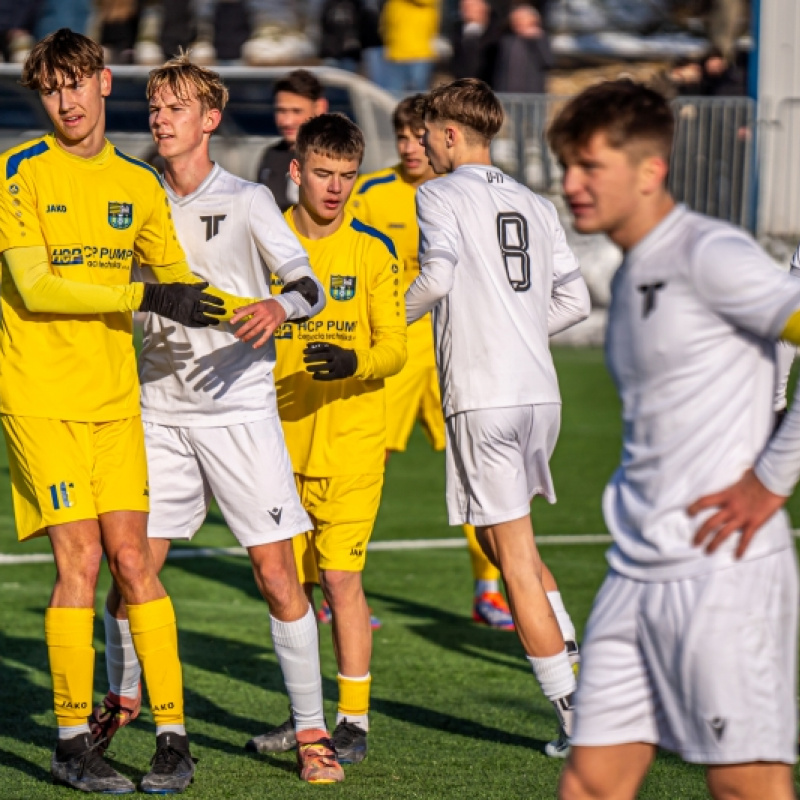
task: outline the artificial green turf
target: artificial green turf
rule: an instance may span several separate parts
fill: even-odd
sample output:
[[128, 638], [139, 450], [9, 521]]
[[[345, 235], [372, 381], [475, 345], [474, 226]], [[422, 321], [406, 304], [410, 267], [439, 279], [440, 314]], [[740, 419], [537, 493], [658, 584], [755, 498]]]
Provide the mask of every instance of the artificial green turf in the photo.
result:
[[[462, 549], [371, 553], [364, 579], [371, 605], [384, 622], [374, 639], [371, 751], [366, 763], [348, 768], [343, 786], [309, 787], [298, 782], [292, 754], [267, 758], [246, 755], [241, 747], [249, 737], [283, 721], [288, 709], [269, 641], [267, 610], [255, 590], [248, 562], [242, 558], [194, 558], [169, 561], [162, 575], [178, 609], [188, 722], [198, 766], [197, 780], [187, 796], [201, 798], [296, 798], [319, 793], [351, 798], [452, 798], [456, 800], [554, 797], [561, 764], [543, 757], [540, 747], [556, 733], [554, 715], [536, 686], [515, 635], [474, 626], [469, 620], [471, 587], [468, 554]], [[76, 797], [73, 791], [49, 785], [49, 759], [54, 740], [54, 721], [42, 621], [54, 574], [52, 565], [0, 566], [0, 799]], [[598, 350], [557, 352], [564, 403], [562, 434], [552, 468], [560, 502], [552, 508], [541, 500], [533, 505], [534, 522], [539, 534], [603, 532], [599, 504], [602, 487], [615, 466], [619, 450], [618, 406]], [[391, 459], [375, 540], [454, 537], [460, 532], [445, 525], [443, 456], [431, 453], [422, 435], [416, 433], [407, 452]], [[605, 569], [602, 545], [543, 546], [543, 555], [557, 577], [580, 632]], [[701, 770], [664, 755], [658, 759], [640, 796], [674, 800], [706, 797]], [[153, 744], [150, 714], [146, 711], [113, 744], [115, 766], [134, 779], [145, 772]], [[24, 553], [47, 549], [47, 543], [15, 544], [7, 489], [0, 493], [0, 552]], [[232, 545], [233, 541], [216, 513], [195, 540], [197, 545]], [[334, 699], [336, 670], [329, 635], [322, 628], [322, 654], [326, 696]], [[100, 657], [95, 682], [100, 692], [106, 684]], [[102, 623], [98, 615], [95, 646], [102, 655]], [[104, 570], [97, 614], [109, 578]], [[328, 701], [328, 716], [332, 721], [336, 705]]]

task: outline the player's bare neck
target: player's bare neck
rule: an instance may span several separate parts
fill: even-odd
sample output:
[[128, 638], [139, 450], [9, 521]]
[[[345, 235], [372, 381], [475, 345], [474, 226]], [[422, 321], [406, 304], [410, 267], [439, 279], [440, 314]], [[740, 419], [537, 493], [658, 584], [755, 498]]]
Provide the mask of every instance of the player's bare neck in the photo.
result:
[[417, 177], [413, 177], [406, 174], [405, 170], [401, 166], [400, 170], [401, 176], [404, 182], [405, 182], [415, 189], [417, 188], [426, 182], [436, 177], [435, 173], [432, 169], [428, 169], [423, 175]]
[[640, 203], [635, 213], [629, 216], [623, 224], [608, 233], [609, 238], [624, 252], [628, 252], [641, 241], [669, 215], [675, 206], [675, 199], [665, 191], [657, 196], [650, 198], [648, 202]]
[[180, 197], [185, 197], [195, 192], [208, 176], [213, 168], [214, 164], [210, 159], [206, 151], [201, 158], [191, 154], [185, 154], [172, 159], [167, 159], [165, 163], [165, 179], [172, 190]]
[[462, 141], [459, 146], [455, 146], [451, 159], [451, 172], [463, 165], [481, 165], [492, 166], [489, 145], [470, 145], [466, 141]]
[[54, 137], [56, 142], [59, 147], [69, 154], [80, 158], [89, 159], [93, 158], [101, 153], [105, 147], [106, 141], [103, 128], [98, 131], [96, 130], [82, 139], [77, 141], [70, 140], [63, 137], [55, 130]]
[[331, 220], [324, 219], [304, 205], [301, 197], [301, 202], [293, 207], [292, 215], [296, 230], [302, 236], [310, 240], [317, 240], [325, 238], [335, 233], [341, 226], [344, 220], [344, 212], [342, 211]]

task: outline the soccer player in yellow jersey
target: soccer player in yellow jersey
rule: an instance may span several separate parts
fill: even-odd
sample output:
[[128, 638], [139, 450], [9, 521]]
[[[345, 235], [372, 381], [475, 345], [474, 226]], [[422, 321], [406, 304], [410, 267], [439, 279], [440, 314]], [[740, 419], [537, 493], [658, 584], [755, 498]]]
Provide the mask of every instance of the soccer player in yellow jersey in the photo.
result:
[[[151, 310], [193, 327], [216, 322], [207, 312], [222, 313], [190, 273], [173, 227], [167, 200], [157, 175], [146, 165], [121, 153], [104, 139], [104, 99], [111, 91], [111, 73], [104, 68], [102, 47], [82, 36], [63, 28], [38, 43], [25, 63], [22, 84], [38, 92], [55, 132], [0, 155], [0, 259], [2, 266], [0, 341], [0, 416], [8, 450], [14, 509], [19, 539], [48, 535], [58, 572], [44, 622], [60, 736], [50, 766], [55, 780], [86, 792], [130, 793], [135, 785], [110, 767], [92, 744], [87, 719], [92, 703], [94, 652], [92, 645], [95, 590], [102, 554], [128, 606], [135, 646], [143, 668], [157, 730], [157, 753], [140, 787], [147, 792], [183, 791], [195, 772], [184, 727], [182, 682], [173, 607], [157, 577], [146, 539], [148, 487], [132, 331], [132, 310]], [[129, 282], [133, 258], [153, 269], [161, 283], [146, 286]]]
[[[318, 316], [300, 325], [284, 326], [276, 333], [277, 359], [275, 374], [280, 415], [301, 499], [314, 524], [314, 530], [293, 539], [301, 582], [320, 584], [333, 613], [333, 634], [339, 674], [338, 714], [333, 739], [340, 763], [360, 762], [366, 756], [370, 681], [371, 636], [370, 617], [361, 582], [367, 546], [379, 507], [383, 479], [386, 443], [384, 379], [399, 372], [407, 358], [401, 266], [390, 238], [354, 218], [344, 210], [363, 156], [364, 140], [361, 131], [343, 115], [323, 114], [303, 124], [297, 138], [297, 158], [291, 163], [291, 176], [300, 189], [300, 202], [284, 215], [308, 254], [315, 273], [328, 292], [327, 305]], [[292, 729], [290, 722], [257, 738], [253, 743], [265, 749]]]
[[[416, 108], [424, 95], [415, 95], [400, 102], [393, 113], [393, 124], [400, 163], [390, 168], [362, 176], [356, 184], [348, 207], [356, 218], [378, 229], [393, 240], [404, 268], [404, 291], [408, 288], [419, 273], [419, 230], [416, 219], [415, 193], [418, 186], [436, 177], [419, 141], [425, 126]], [[445, 431], [434, 351], [430, 313], [408, 326], [408, 361], [401, 373], [386, 380], [387, 424], [387, 451], [405, 451], [415, 420], [419, 420], [432, 447], [437, 451], [445, 450]], [[514, 630], [513, 619], [499, 587], [500, 572], [488, 559], [478, 544], [473, 526], [466, 524], [463, 528], [467, 538], [474, 580], [473, 621], [504, 630]]]

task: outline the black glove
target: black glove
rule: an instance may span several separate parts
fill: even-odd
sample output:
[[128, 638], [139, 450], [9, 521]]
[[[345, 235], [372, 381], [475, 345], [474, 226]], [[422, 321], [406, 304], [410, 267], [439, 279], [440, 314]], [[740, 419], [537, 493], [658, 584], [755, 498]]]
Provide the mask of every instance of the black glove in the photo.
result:
[[[307, 275], [297, 280], [290, 282], [284, 285], [280, 294], [286, 294], [290, 292], [296, 292], [300, 294], [312, 308], [316, 305], [319, 295], [318, 287], [315, 281], [308, 277]], [[306, 317], [288, 320], [293, 323], [300, 323], [305, 322], [310, 318]]]
[[219, 320], [210, 315], [220, 316], [225, 314], [223, 299], [202, 292], [210, 285], [206, 282], [193, 284], [179, 283], [145, 283], [143, 298], [139, 311], [148, 311], [161, 315], [188, 327], [198, 328], [219, 324]]
[[355, 351], [325, 342], [316, 342], [306, 346], [303, 352], [307, 371], [312, 374], [314, 380], [329, 381], [343, 379], [355, 374], [357, 367], [357, 357]]

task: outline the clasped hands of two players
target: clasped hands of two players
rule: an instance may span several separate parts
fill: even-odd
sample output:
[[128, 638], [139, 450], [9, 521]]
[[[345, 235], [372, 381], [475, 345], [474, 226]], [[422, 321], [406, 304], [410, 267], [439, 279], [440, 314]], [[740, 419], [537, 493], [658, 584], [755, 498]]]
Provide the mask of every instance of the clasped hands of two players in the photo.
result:
[[[220, 324], [216, 317], [225, 315], [224, 303], [222, 299], [203, 291], [209, 287], [208, 281], [194, 284], [179, 283], [145, 284], [143, 299], [139, 310], [154, 312], [189, 327], [204, 327]], [[286, 310], [276, 301], [267, 299], [237, 309], [231, 320], [232, 326], [242, 322], [235, 332], [236, 337], [246, 342], [258, 337], [252, 346], [256, 349], [265, 345], [274, 332], [286, 319]], [[304, 350], [304, 361], [314, 380], [325, 381], [339, 380], [353, 375], [357, 367], [357, 358], [354, 351], [327, 342], [316, 342], [308, 345]], [[300, 291], [312, 307], [317, 303], [316, 287], [310, 287], [305, 283], [300, 287], [301, 280], [285, 285], [282, 292]]]

